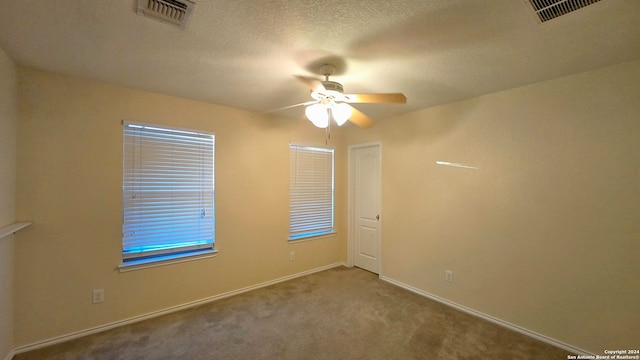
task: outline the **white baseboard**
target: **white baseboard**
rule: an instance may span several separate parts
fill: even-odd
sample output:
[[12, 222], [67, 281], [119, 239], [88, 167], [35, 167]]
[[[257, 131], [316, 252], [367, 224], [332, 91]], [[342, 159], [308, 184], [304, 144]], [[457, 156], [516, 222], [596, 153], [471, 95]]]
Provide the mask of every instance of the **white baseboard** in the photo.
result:
[[11, 360], [14, 355], [57, 344], [122, 326], [154, 318], [160, 316], [187, 309], [247, 292], [272, 285], [318, 272], [341, 266], [346, 266], [346, 263], [340, 262], [305, 271], [276, 279], [253, 285], [202, 299], [141, 315], [83, 330], [52, 338], [23, 346], [17, 348], [10, 352], [6, 360]]
[[421, 290], [388, 277], [380, 275], [380, 279], [387, 282], [428, 298], [446, 305], [461, 311], [480, 318], [522, 334], [543, 342], [568, 351], [578, 355], [588, 355], [595, 356], [595, 354], [560, 341], [524, 328], [494, 317], [475, 310]]

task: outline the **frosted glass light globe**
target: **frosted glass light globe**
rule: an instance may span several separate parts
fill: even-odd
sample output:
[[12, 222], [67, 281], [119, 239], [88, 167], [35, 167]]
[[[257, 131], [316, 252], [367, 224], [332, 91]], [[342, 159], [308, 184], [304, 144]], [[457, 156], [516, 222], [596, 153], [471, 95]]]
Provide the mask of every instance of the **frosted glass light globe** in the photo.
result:
[[352, 115], [352, 107], [345, 103], [340, 103], [334, 105], [331, 109], [333, 118], [339, 126], [343, 125]]
[[320, 104], [316, 104], [309, 106], [305, 109], [305, 113], [308, 119], [316, 126], [320, 128], [325, 128], [328, 126], [329, 120], [327, 109], [324, 105]]

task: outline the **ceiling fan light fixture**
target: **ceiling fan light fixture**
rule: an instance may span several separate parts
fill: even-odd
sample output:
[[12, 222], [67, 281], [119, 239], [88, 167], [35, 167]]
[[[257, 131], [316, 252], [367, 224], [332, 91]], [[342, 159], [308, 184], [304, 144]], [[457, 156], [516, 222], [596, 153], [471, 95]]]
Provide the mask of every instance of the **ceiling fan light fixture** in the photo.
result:
[[314, 105], [306, 106], [305, 113], [308, 119], [317, 127], [321, 128], [325, 128], [328, 126], [329, 120], [327, 109], [324, 105], [320, 104], [312, 104]]
[[332, 106], [331, 110], [333, 119], [335, 120], [338, 126], [342, 126], [351, 116], [353, 111], [352, 112], [352, 107], [345, 103], [337, 103]]
[[[401, 93], [360, 93], [344, 94], [344, 87], [339, 83], [334, 81], [330, 81], [328, 77], [335, 73], [335, 66], [331, 64], [325, 64], [320, 67], [320, 74], [324, 74], [325, 80], [320, 80], [316, 78], [297, 75], [294, 76], [309, 87], [311, 97], [314, 101], [305, 102], [279, 109], [282, 110], [300, 106], [306, 106], [305, 112], [308, 119], [316, 126], [320, 128], [327, 128], [333, 120], [339, 126], [343, 125], [346, 121], [350, 121], [359, 127], [366, 128], [372, 126], [372, 120], [366, 115], [349, 104], [360, 103], [372, 104], [375, 103], [388, 103], [405, 104], [407, 100], [405, 95]], [[546, 0], [534, 0], [537, 1], [548, 1]]]

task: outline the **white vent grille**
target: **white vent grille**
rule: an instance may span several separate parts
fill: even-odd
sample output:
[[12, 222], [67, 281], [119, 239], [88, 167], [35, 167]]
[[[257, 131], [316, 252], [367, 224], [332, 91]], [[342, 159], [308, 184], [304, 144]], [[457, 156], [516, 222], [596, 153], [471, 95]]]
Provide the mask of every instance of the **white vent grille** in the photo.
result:
[[600, 1], [601, 0], [528, 0], [533, 7], [540, 21], [544, 22], [569, 13]]
[[186, 0], [138, 0], [137, 13], [163, 22], [171, 24], [184, 29], [187, 21], [192, 11], [194, 4], [193, 2]]

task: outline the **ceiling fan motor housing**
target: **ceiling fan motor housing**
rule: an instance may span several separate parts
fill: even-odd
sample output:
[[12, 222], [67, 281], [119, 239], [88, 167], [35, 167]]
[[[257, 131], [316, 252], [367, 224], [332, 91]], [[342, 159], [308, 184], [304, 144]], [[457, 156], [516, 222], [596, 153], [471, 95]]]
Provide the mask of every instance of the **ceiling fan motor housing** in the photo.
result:
[[330, 81], [321, 81], [322, 84], [325, 90], [320, 90], [312, 91], [311, 95], [314, 99], [319, 101], [323, 104], [328, 105], [332, 104], [336, 101], [343, 101], [343, 88], [342, 84], [336, 82]]
[[322, 84], [327, 91], [334, 91], [339, 93], [343, 93], [343, 85], [337, 82], [331, 81], [322, 81]]

